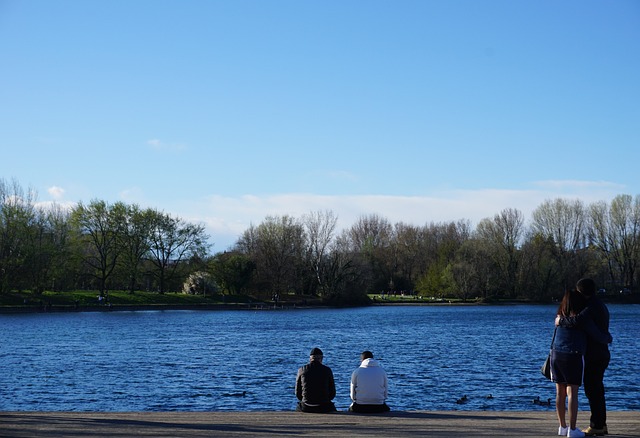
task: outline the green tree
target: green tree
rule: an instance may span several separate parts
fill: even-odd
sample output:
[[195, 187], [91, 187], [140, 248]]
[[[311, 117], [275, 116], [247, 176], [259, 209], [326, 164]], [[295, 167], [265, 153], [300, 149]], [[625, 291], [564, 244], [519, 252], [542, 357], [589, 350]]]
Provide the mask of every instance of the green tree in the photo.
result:
[[206, 242], [208, 238], [203, 226], [189, 223], [178, 217], [173, 217], [167, 214], [156, 211], [149, 215], [153, 216], [149, 246], [149, 259], [154, 268], [153, 275], [158, 279], [159, 293], [164, 293], [169, 282], [180, 276], [188, 277], [188, 273], [180, 271], [184, 262], [193, 257], [205, 258], [209, 246]]
[[30, 285], [30, 289], [41, 294], [47, 287], [55, 290], [68, 285], [74, 274], [71, 270], [73, 266], [73, 256], [70, 246], [70, 226], [69, 212], [58, 205], [54, 204], [47, 208], [37, 208], [34, 213], [32, 222], [29, 227], [28, 236], [28, 255], [26, 263]]
[[246, 292], [252, 280], [252, 275], [255, 270], [255, 264], [250, 258], [243, 254], [236, 252], [223, 252], [215, 255], [210, 263], [210, 270], [213, 277], [224, 293], [225, 291], [229, 294], [237, 294]]
[[444, 223], [431, 223], [423, 229], [424, 240], [423, 247], [425, 263], [423, 274], [417, 285], [417, 289], [420, 295], [442, 297], [453, 292], [452, 274], [450, 266], [456, 262], [456, 254], [463, 244], [470, 238], [470, 226], [468, 221], [459, 221]]
[[16, 180], [10, 184], [0, 179], [0, 293], [5, 293], [13, 289], [21, 289], [26, 287], [31, 276], [28, 271], [28, 259], [33, 253], [33, 241], [31, 235], [37, 216], [37, 212], [34, 206], [35, 192], [31, 190], [24, 191]]
[[121, 239], [126, 222], [126, 214], [127, 208], [125, 204], [120, 202], [111, 205], [99, 200], [92, 200], [86, 207], [81, 201], [72, 212], [72, 220], [76, 233], [76, 249], [83, 251], [82, 259], [90, 269], [90, 274], [98, 280], [100, 294], [104, 294], [107, 289], [109, 279], [112, 275], [117, 265], [121, 252]]
[[149, 253], [151, 247], [150, 240], [156, 213], [153, 209], [149, 209], [141, 210], [139, 206], [134, 204], [126, 207], [125, 220], [122, 230], [121, 243], [121, 252], [120, 263], [123, 271], [127, 279], [129, 292], [132, 295], [136, 289], [138, 278], [145, 258]]
[[490, 255], [496, 264], [500, 268], [501, 276], [500, 288], [507, 291], [508, 298], [515, 298], [518, 293], [518, 288], [517, 277], [520, 260], [519, 246], [524, 232], [524, 219], [522, 214], [519, 210], [513, 209], [505, 209], [500, 213], [495, 215], [493, 219], [486, 218], [480, 221], [475, 232], [478, 236], [486, 241], [490, 249]]
[[442, 298], [448, 295], [451, 291], [451, 273], [447, 271], [449, 265], [443, 258], [433, 263], [430, 263], [422, 277], [418, 280], [417, 288], [418, 294], [422, 296]]

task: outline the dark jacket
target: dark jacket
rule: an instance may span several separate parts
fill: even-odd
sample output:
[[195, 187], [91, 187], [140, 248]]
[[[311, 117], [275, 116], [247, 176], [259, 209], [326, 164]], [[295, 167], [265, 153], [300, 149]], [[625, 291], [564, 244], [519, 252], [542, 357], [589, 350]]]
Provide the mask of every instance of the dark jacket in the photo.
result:
[[311, 361], [310, 363], [301, 367], [298, 371], [296, 382], [296, 394], [297, 398], [307, 404], [315, 405], [316, 404], [324, 404], [330, 402], [336, 396], [334, 377], [331, 369], [319, 362]]
[[605, 304], [598, 298], [594, 296], [589, 299], [586, 307], [580, 314], [570, 317], [561, 317], [559, 323], [559, 332], [561, 328], [576, 328], [584, 330], [587, 335], [585, 359], [592, 359], [609, 357], [608, 344], [612, 342], [612, 338], [609, 332], [609, 312]]
[[577, 327], [571, 328], [559, 326], [556, 330], [555, 337], [551, 348], [556, 351], [566, 353], [574, 353], [584, 355], [586, 351], [587, 340], [587, 336], [585, 332]]

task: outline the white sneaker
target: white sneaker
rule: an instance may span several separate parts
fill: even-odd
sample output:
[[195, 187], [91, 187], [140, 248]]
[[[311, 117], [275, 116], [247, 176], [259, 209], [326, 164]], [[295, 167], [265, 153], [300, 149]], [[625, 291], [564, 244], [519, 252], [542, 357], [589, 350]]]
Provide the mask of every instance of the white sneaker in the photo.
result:
[[561, 436], [568, 436], [568, 426], [566, 427], [559, 426], [558, 431], [558, 435]]
[[575, 437], [580, 438], [585, 437], [585, 434], [579, 428], [571, 429], [569, 426], [568, 428], [567, 437]]

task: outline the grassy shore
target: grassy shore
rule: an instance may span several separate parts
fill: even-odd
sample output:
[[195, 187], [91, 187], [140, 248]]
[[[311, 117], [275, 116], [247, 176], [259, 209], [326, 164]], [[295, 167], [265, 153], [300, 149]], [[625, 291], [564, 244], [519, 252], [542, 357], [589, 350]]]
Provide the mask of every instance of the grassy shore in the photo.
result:
[[[43, 311], [86, 311], [119, 310], [172, 309], [226, 309], [315, 307], [325, 305], [318, 297], [294, 295], [282, 296], [278, 303], [246, 295], [200, 294], [189, 294], [170, 292], [164, 293], [137, 291], [133, 294], [127, 291], [112, 290], [100, 299], [98, 291], [77, 290], [79, 291], [58, 292], [46, 291], [41, 294], [35, 294], [28, 291], [0, 294], [0, 313], [34, 312]], [[371, 304], [376, 305], [472, 305], [531, 304], [549, 304], [520, 300], [493, 300], [489, 301], [477, 299], [463, 300], [454, 298], [424, 297], [397, 294], [369, 295]], [[606, 302], [627, 303], [640, 303], [640, 296], [634, 295], [604, 297]]]
[[[100, 299], [97, 291], [77, 290], [79, 291], [59, 292], [46, 291], [39, 295], [26, 291], [0, 295], [0, 312], [107, 310], [129, 310], [169, 308], [204, 308], [227, 308], [272, 307], [277, 303], [246, 295], [198, 294], [189, 294], [170, 292], [164, 293], [136, 291], [133, 295], [128, 291], [112, 290]], [[387, 294], [383, 295], [369, 295], [370, 303], [374, 305], [401, 305], [483, 304], [480, 300], [463, 301], [455, 298], [438, 298], [434, 297], [424, 298], [416, 296]], [[324, 305], [318, 297], [294, 295], [283, 295], [277, 304], [278, 308], [307, 307], [315, 307]]]
[[[126, 310], [192, 308], [212, 309], [219, 308], [246, 308], [258, 306], [273, 306], [275, 303], [258, 299], [247, 295], [193, 294], [176, 293], [172, 292], [164, 293], [137, 291], [133, 294], [127, 291], [110, 291], [101, 298], [97, 291], [83, 291], [56, 292], [46, 291], [41, 294], [35, 294], [28, 291], [8, 293], [0, 295], [0, 312], [62, 311], [103, 310]], [[293, 296], [288, 299], [279, 302], [278, 307], [309, 306], [316, 306], [322, 304], [319, 299], [312, 297]]]

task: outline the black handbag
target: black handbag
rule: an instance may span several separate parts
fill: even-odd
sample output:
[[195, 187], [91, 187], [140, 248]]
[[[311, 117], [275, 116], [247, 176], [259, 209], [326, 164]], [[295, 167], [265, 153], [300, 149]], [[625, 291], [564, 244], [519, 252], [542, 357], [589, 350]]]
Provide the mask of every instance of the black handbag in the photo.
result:
[[541, 368], [541, 372], [543, 376], [547, 378], [549, 380], [551, 379], [550, 360], [550, 354], [549, 354], [543, 364]]
[[551, 369], [550, 363], [551, 349], [553, 346], [557, 329], [557, 326], [554, 330], [554, 332], [551, 343], [550, 347], [550, 351], [540, 370], [542, 375], [549, 380], [551, 380]]

